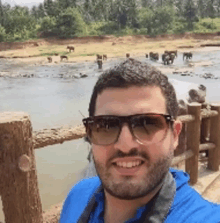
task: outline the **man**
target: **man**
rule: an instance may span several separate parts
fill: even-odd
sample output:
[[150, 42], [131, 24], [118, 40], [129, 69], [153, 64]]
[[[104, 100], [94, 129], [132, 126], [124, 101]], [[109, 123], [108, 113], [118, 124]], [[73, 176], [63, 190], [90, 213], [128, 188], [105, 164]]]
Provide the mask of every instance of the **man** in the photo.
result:
[[176, 118], [178, 110], [178, 104], [173, 86], [168, 82], [168, 78], [155, 68], [132, 59], [128, 59], [114, 68], [103, 73], [99, 78], [94, 88], [89, 106], [89, 117], [83, 120], [87, 134], [87, 140], [91, 143], [93, 156], [98, 176], [85, 179], [75, 185], [69, 194], [64, 204], [60, 219], [61, 223], [87, 222], [92, 223], [104, 222], [109, 223], [132, 223], [136, 222], [155, 223], [165, 222], [170, 223], [215, 223], [220, 222], [220, 207], [203, 199], [197, 192], [188, 185], [189, 176], [180, 170], [169, 169], [178, 140], [182, 125]]

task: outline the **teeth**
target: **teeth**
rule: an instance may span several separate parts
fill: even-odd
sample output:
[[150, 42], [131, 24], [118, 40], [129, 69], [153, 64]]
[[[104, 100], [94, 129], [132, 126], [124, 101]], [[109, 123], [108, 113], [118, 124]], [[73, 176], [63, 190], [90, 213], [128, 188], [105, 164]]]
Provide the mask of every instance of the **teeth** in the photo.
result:
[[131, 162], [117, 162], [116, 165], [120, 167], [127, 168], [131, 168], [137, 166], [139, 166], [141, 163], [141, 161], [135, 161]]

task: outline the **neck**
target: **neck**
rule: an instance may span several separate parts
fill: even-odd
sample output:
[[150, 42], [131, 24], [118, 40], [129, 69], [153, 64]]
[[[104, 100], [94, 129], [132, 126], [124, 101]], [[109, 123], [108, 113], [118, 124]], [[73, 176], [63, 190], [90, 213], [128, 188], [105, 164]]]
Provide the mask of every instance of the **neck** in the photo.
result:
[[132, 200], [123, 200], [118, 198], [111, 195], [105, 190], [104, 189], [105, 197], [105, 205], [104, 222], [107, 223], [122, 223], [131, 218], [134, 218], [136, 214], [137, 209], [147, 204], [156, 194], [160, 189], [162, 185], [163, 184], [159, 184], [155, 189], [145, 196], [143, 197]]

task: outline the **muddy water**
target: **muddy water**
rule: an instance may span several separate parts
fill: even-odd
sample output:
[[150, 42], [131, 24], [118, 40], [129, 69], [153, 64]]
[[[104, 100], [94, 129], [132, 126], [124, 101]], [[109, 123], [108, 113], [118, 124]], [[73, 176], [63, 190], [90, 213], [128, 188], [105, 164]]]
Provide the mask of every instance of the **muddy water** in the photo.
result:
[[[88, 116], [88, 104], [94, 84], [101, 72], [97, 68], [96, 62], [74, 63], [68, 63], [49, 65], [24, 66], [13, 61], [9, 60], [0, 59], [0, 75], [8, 77], [0, 77], [0, 112], [7, 111], [23, 111], [30, 114], [31, 119], [34, 130], [58, 127], [63, 125], [70, 126], [81, 124], [82, 115]], [[40, 192], [43, 205], [43, 209], [47, 209], [51, 205], [59, 202], [63, 200], [70, 188], [81, 176], [80, 174], [87, 164], [88, 145], [81, 140], [74, 140], [76, 141], [66, 142], [60, 145], [50, 146], [36, 150], [36, 159]], [[208, 94], [207, 96], [209, 101], [220, 101], [220, 94], [217, 89], [220, 89], [220, 79], [206, 79], [198, 77], [200, 74], [211, 73], [220, 78], [220, 51], [209, 51], [199, 52], [195, 52], [191, 62], [184, 62], [181, 53], [170, 68], [174, 69], [181, 68], [189, 68], [189, 63], [202, 63], [213, 62], [208, 66], [200, 66], [194, 67], [193, 72], [191, 76], [182, 76], [168, 72], [170, 78], [176, 86], [178, 96], [183, 95], [190, 83], [199, 84], [204, 84], [207, 88]], [[102, 65], [104, 70], [124, 60], [124, 57], [117, 60], [109, 60]], [[164, 67], [161, 61], [155, 62], [149, 60], [144, 57], [137, 57], [141, 61], [147, 61], [152, 64], [159, 67]], [[89, 75], [85, 78], [80, 78], [80, 73]], [[32, 78], [21, 77], [31, 75], [34, 74]], [[0, 220], [4, 219], [1, 212]]]

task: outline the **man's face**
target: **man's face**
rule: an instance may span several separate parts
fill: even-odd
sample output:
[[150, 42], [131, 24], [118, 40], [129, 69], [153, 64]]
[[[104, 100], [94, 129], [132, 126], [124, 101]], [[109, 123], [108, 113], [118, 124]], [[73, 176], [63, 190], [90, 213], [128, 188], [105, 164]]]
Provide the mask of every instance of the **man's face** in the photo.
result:
[[[105, 146], [92, 144], [92, 148], [96, 169], [106, 192], [118, 198], [127, 200], [131, 199], [135, 199], [146, 195], [159, 185], [167, 172], [172, 160], [174, 150], [178, 143], [178, 137], [181, 127], [180, 123], [174, 122], [174, 129], [169, 128], [165, 138], [163, 140], [153, 144], [142, 144], [137, 141], [130, 131], [127, 123], [123, 125], [122, 129], [117, 142], [113, 144]], [[107, 89], [98, 95], [95, 110], [95, 115], [108, 115], [127, 116], [136, 114], [153, 113], [167, 114], [165, 99], [159, 87], [130, 87], [125, 89], [115, 88]]]

